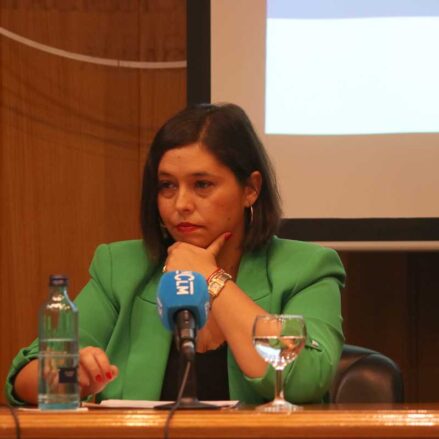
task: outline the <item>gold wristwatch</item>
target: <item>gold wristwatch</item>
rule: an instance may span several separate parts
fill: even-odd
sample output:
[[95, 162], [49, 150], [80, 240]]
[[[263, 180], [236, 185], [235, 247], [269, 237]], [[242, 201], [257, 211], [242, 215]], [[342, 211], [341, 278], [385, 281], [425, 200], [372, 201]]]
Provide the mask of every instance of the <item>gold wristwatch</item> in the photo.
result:
[[216, 272], [209, 278], [208, 287], [208, 292], [211, 297], [212, 301], [218, 296], [224, 287], [227, 281], [232, 279], [232, 276], [224, 271], [225, 270], [221, 269]]

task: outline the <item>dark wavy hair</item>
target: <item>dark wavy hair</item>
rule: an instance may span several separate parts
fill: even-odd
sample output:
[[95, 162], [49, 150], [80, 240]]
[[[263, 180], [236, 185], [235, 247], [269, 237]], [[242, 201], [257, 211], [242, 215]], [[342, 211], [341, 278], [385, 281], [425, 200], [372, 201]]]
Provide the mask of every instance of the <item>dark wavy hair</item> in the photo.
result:
[[253, 220], [250, 225], [248, 220], [243, 245], [244, 250], [252, 251], [265, 245], [276, 232], [281, 215], [280, 200], [275, 178], [270, 160], [247, 115], [239, 106], [232, 104], [201, 104], [186, 108], [175, 115], [162, 126], [154, 137], [144, 169], [141, 205], [141, 224], [144, 243], [153, 261], [157, 263], [166, 256], [167, 247], [174, 241], [162, 233], [157, 203], [158, 191], [158, 167], [161, 159], [168, 150], [199, 142], [236, 176], [238, 182], [244, 186], [253, 171], [260, 171], [262, 178], [262, 184], [259, 196], [253, 206]]

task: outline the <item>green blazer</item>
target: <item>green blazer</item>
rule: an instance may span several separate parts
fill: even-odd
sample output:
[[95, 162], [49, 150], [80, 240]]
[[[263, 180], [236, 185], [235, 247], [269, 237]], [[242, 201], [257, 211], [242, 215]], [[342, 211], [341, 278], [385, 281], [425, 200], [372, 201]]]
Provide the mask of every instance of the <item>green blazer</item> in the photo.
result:
[[[162, 269], [151, 264], [140, 240], [101, 244], [97, 249], [90, 268], [91, 279], [75, 300], [79, 308], [80, 334], [80, 346], [97, 346], [105, 350], [113, 364], [119, 367], [119, 377], [107, 386], [97, 399], [134, 399], [159, 400], [172, 337], [162, 325], [156, 309], [156, 292]], [[305, 317], [308, 335], [306, 345], [297, 360], [285, 370], [285, 397], [293, 403], [319, 402], [327, 391], [337, 367], [343, 342], [340, 296], [340, 289], [344, 282], [345, 274], [339, 258], [335, 251], [313, 244], [274, 238], [268, 245], [259, 251], [244, 254], [241, 261], [236, 283], [255, 302], [270, 313], [301, 314]], [[228, 356], [228, 369], [230, 398], [254, 405], [273, 398], [274, 371], [270, 366], [264, 376], [256, 379], [249, 378], [242, 373], [229, 349]], [[38, 339], [19, 352], [13, 361], [6, 383], [6, 395], [11, 404], [22, 404], [13, 393], [13, 381], [16, 374], [25, 364], [38, 356]]]

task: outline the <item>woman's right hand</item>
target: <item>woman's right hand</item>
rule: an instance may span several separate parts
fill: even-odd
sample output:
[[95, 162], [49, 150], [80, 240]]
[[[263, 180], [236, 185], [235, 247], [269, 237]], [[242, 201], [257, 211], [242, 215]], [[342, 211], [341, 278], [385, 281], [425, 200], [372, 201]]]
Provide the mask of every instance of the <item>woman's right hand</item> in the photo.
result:
[[[111, 365], [105, 352], [99, 348], [90, 346], [79, 350], [79, 369], [78, 376], [80, 387], [80, 392], [81, 398], [100, 392], [105, 388], [107, 384], [117, 378], [118, 374], [118, 369], [115, 365]], [[18, 372], [14, 384], [14, 392], [18, 397], [21, 400], [31, 404], [38, 404], [38, 360], [31, 361]]]
[[110, 364], [109, 360], [105, 352], [99, 348], [90, 346], [79, 350], [79, 372], [78, 377], [81, 390], [81, 397], [85, 397], [102, 391], [106, 386], [110, 382], [117, 378], [118, 374], [118, 370], [117, 366]]

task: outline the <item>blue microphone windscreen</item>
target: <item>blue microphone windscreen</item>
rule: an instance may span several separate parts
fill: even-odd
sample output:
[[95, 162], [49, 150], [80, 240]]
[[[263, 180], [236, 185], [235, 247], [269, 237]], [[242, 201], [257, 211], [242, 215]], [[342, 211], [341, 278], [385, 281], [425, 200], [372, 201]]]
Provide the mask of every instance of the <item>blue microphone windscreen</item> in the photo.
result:
[[173, 331], [175, 324], [174, 317], [176, 312], [183, 310], [189, 310], [194, 316], [196, 323], [198, 329], [203, 327], [207, 319], [210, 306], [209, 297], [206, 279], [199, 273], [191, 271], [176, 271], [165, 273], [161, 278], [158, 288], [157, 301], [158, 311], [162, 322], [167, 329]]

